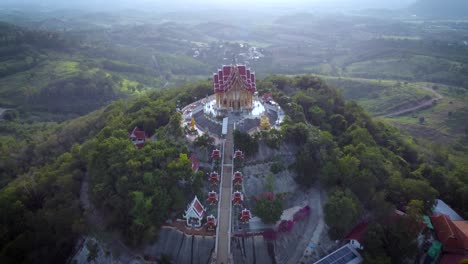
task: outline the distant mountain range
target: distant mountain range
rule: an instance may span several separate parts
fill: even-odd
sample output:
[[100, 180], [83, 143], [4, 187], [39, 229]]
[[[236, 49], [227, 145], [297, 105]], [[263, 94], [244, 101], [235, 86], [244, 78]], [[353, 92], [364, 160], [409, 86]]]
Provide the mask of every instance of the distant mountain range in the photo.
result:
[[451, 18], [468, 17], [468, 0], [420, 0], [415, 3], [409, 7], [409, 10], [416, 15], [433, 17], [446, 18]]

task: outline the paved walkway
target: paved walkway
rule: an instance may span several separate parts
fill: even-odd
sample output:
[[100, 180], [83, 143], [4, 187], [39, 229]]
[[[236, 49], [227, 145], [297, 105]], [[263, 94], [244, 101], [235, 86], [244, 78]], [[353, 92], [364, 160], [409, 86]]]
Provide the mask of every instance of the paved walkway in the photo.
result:
[[230, 240], [231, 236], [230, 223], [231, 207], [232, 185], [232, 172], [233, 168], [231, 162], [232, 162], [233, 148], [233, 125], [231, 124], [228, 128], [228, 133], [226, 137], [223, 154], [224, 159], [224, 163], [230, 163], [228, 164], [223, 164], [222, 171], [222, 181], [220, 193], [220, 204], [218, 218], [218, 226], [216, 259], [218, 264], [225, 264], [230, 263]]

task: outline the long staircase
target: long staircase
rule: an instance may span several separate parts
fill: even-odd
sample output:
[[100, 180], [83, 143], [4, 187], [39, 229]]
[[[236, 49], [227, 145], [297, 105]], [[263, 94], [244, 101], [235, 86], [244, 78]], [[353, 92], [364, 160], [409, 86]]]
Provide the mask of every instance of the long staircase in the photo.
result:
[[216, 247], [215, 251], [216, 263], [221, 264], [225, 264], [232, 263], [232, 257], [230, 249], [231, 231], [231, 213], [232, 205], [231, 201], [232, 193], [232, 184], [233, 162], [233, 123], [228, 126], [228, 131], [223, 146], [223, 160], [221, 176], [220, 201], [218, 216], [218, 223]]

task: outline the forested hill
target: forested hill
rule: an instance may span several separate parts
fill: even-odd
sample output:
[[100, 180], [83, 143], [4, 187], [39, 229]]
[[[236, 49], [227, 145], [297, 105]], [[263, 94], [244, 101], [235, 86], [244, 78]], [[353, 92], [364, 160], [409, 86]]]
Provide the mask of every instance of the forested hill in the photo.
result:
[[0, 22], [0, 107], [13, 109], [18, 112], [22, 119], [46, 121], [60, 121], [88, 113], [112, 102], [117, 99], [140, 94], [170, 85], [181, 82], [175, 75], [193, 68], [201, 69], [200, 65], [182, 60], [176, 56], [158, 53], [142, 54], [136, 51], [117, 47], [109, 44], [103, 48], [103, 44], [84, 40], [86, 34], [78, 32], [61, 32], [34, 30], [23, 28]]
[[452, 18], [467, 17], [468, 15], [466, 11], [468, 8], [468, 2], [464, 0], [419, 0], [408, 9], [416, 14], [423, 16], [439, 18]]
[[[0, 193], [0, 263], [63, 263], [70, 255], [73, 247], [81, 235], [86, 234], [92, 229], [79, 202], [82, 182], [89, 183], [89, 193], [93, 202], [104, 213], [106, 227], [121, 233], [127, 246], [137, 246], [156, 238], [160, 225], [171, 215], [180, 215], [191, 196], [200, 193], [203, 173], [192, 174], [188, 155], [190, 151], [180, 127], [181, 115], [175, 110], [177, 103], [185, 105], [210, 93], [212, 89], [209, 82], [200, 82], [177, 88], [158, 91], [127, 101], [117, 101], [99, 111], [48, 129], [29, 126], [11, 121], [0, 123], [3, 132], [0, 142], [0, 175], [2, 182]], [[260, 135], [273, 149], [280, 142], [299, 146], [296, 163], [289, 169], [297, 171], [296, 180], [305, 187], [319, 183], [328, 189], [330, 200], [325, 207], [326, 219], [333, 236], [340, 237], [361, 218], [369, 216], [377, 222], [393, 208], [420, 214], [428, 210], [436, 197], [440, 196], [466, 216], [468, 208], [461, 202], [466, 195], [468, 169], [462, 161], [454, 159], [441, 149], [435, 152], [426, 152], [409, 137], [385, 123], [373, 120], [355, 103], [345, 101], [338, 92], [316, 77], [308, 76], [289, 77], [272, 76], [257, 83], [260, 93], [270, 92], [288, 114], [280, 131], [274, 130]], [[136, 126], [155, 136], [141, 149], [137, 149], [128, 138], [128, 131]], [[394, 237], [409, 246], [414, 244], [413, 237]], [[381, 258], [382, 250], [367, 251], [369, 258]], [[395, 255], [387, 252], [395, 263], [406, 253]], [[375, 239], [385, 239], [385, 233], [377, 233]], [[346, 212], [345, 217], [333, 217], [337, 212]], [[187, 182], [182, 187], [178, 182]]]

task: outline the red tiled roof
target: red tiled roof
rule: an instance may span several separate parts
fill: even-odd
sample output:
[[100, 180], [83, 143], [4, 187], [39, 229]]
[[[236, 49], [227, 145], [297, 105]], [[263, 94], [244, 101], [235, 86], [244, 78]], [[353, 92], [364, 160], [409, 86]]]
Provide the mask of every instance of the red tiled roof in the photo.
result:
[[[444, 246], [444, 250], [468, 249], [468, 224], [464, 221], [452, 221], [447, 215], [438, 213], [433, 213], [430, 217], [432, 223], [433, 223], [438, 239]], [[454, 223], [459, 222], [461, 223]]]
[[213, 150], [211, 157], [214, 158], [219, 158], [220, 156], [220, 151], [216, 149], [217, 150]]
[[193, 205], [195, 210], [196, 210], [199, 215], [202, 216], [204, 212], [203, 208], [199, 201], [197, 200], [199, 199], [195, 200]]
[[255, 73], [251, 72], [249, 68], [248, 70], [245, 65], [234, 65], [230, 66], [226, 64], [223, 68], [213, 75], [213, 87], [214, 91], [218, 93], [221, 92], [225, 92], [229, 90], [235, 82], [242, 82], [243, 88], [252, 92], [256, 91], [255, 77]]
[[135, 139], [141, 140], [145, 140], [147, 138], [146, 133], [139, 128], [137, 127], [135, 127], [133, 131], [130, 134], [130, 138]]
[[218, 176], [217, 172], [213, 172], [210, 174], [209, 181], [211, 182], [215, 182], [219, 181], [219, 174]]
[[347, 240], [356, 240], [362, 243], [362, 239], [368, 227], [368, 222], [362, 222], [353, 228], [349, 234], [344, 238]]
[[251, 214], [250, 210], [245, 209], [243, 210], [242, 210], [240, 219], [244, 221], [247, 221], [251, 219]]

